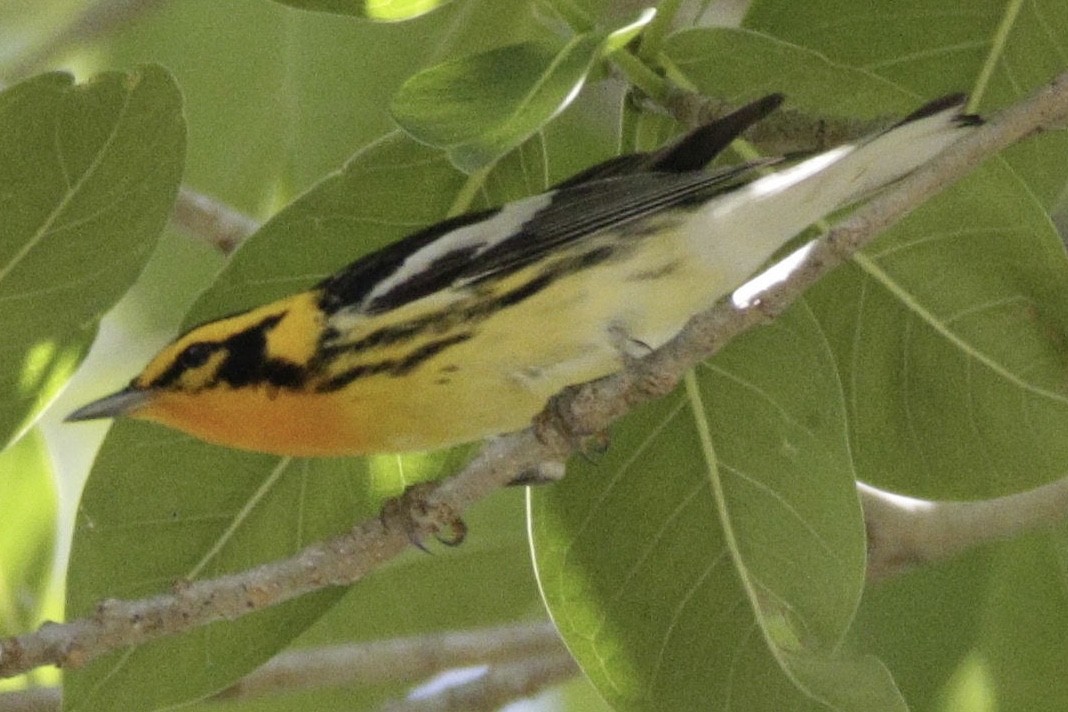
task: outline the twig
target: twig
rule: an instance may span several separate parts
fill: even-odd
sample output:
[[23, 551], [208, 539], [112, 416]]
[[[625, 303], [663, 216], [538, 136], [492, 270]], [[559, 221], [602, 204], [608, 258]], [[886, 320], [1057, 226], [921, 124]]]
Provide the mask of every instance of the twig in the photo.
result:
[[562, 650], [555, 653], [533, 657], [523, 660], [491, 666], [477, 679], [451, 687], [426, 697], [409, 696], [406, 700], [393, 702], [384, 706], [381, 712], [476, 712], [496, 710], [506, 703], [533, 695], [549, 687], [572, 678], [579, 673], [579, 668], [571, 656]]
[[870, 582], [876, 582], [918, 566], [944, 560], [985, 543], [1006, 539], [1064, 521], [1068, 513], [1068, 477], [1027, 491], [982, 501], [930, 501], [911, 498], [883, 491], [862, 483], [858, 487], [865, 514], [869, 551], [867, 577]]
[[358, 684], [371, 685], [393, 682], [415, 682], [449, 669], [480, 664], [498, 664], [547, 655], [567, 654], [554, 627], [548, 621], [468, 631], [458, 631], [381, 641], [290, 651], [281, 654], [218, 695], [217, 699], [244, 699], [309, 688]]
[[896, 220], [1006, 146], [1068, 117], [1068, 72], [1032, 96], [1010, 108], [865, 205], [806, 249], [791, 277], [763, 291], [758, 302], [741, 307], [725, 301], [693, 320], [674, 341], [647, 357], [636, 367], [569, 392], [548, 410], [558, 414], [567, 427], [553, 427], [551, 418], [536, 438], [532, 429], [495, 439], [458, 475], [436, 484], [421, 504], [432, 514], [404, 522], [388, 517], [362, 522], [345, 535], [306, 548], [293, 557], [220, 578], [185, 584], [173, 593], [136, 601], [104, 601], [94, 616], [60, 624], [47, 624], [36, 632], [0, 641], [0, 676], [13, 676], [44, 664], [79, 665], [106, 652], [224, 619], [232, 619], [328, 586], [352, 584], [409, 546], [409, 536], [431, 536], [476, 501], [542, 462], [562, 462], [574, 447], [566, 432], [600, 432], [637, 403], [665, 393], [687, 369], [718, 351], [732, 338], [785, 309], [809, 287]]
[[[538, 622], [466, 631], [458, 631], [381, 641], [293, 650], [281, 653], [212, 699], [226, 701], [265, 697], [276, 693], [333, 687], [360, 685], [377, 685], [390, 682], [415, 683], [447, 670], [474, 665], [497, 665], [519, 662], [529, 666], [534, 659], [543, 658], [551, 660], [568, 655], [555, 629], [549, 622]], [[61, 704], [59, 688], [37, 688], [0, 694], [0, 710], [7, 712], [58, 712]]]
[[[353, 584], [406, 549], [414, 539], [429, 538], [448, 525], [471, 504], [511, 481], [518, 472], [535, 466], [553, 452], [528, 430], [491, 442], [462, 473], [439, 488], [423, 516], [404, 518], [400, 512], [362, 522], [343, 535], [307, 547], [293, 557], [214, 579], [179, 583], [173, 592], [135, 601], [103, 600], [92, 616], [60, 624], [46, 623], [37, 632], [0, 640], [0, 678], [17, 675], [44, 664], [75, 668], [106, 652], [146, 642], [221, 620], [231, 620], [326, 587]], [[558, 444], [557, 459], [565, 456], [565, 450]]]
[[256, 221], [225, 204], [183, 185], [179, 191], [171, 218], [172, 223], [181, 230], [212, 245], [225, 255], [230, 254], [237, 246], [258, 229], [259, 225]]

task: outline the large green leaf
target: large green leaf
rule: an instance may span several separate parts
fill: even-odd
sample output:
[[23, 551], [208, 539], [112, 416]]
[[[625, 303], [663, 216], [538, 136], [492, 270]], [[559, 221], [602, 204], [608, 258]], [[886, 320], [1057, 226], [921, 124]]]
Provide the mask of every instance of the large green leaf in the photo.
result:
[[415, 75], [404, 84], [391, 103], [392, 115], [402, 127], [418, 140], [447, 150], [450, 158], [458, 167], [469, 172], [479, 169], [525, 141], [570, 103], [581, 87], [600, 52], [604, 36], [589, 33], [576, 36], [562, 47], [530, 42], [507, 46], [438, 65]]
[[[1068, 167], [1068, 151], [1056, 136], [1016, 150], [1043, 153], [1033, 161], [1010, 157], [1017, 178], [998, 160], [881, 240], [863, 257], [840, 269], [811, 292], [808, 300], [827, 338], [845, 393], [855, 467], [859, 476], [898, 491], [936, 497], [984, 498], [1062, 477], [1068, 449], [1068, 392], [1062, 379], [1068, 315], [1064, 250], [1041, 204], [1063, 186]], [[886, 585], [867, 597], [856, 634], [864, 649], [879, 653], [898, 675], [914, 709], [964, 710], [965, 690], [1029, 689], [1030, 695], [1016, 694], [1014, 708], [1063, 707], [1063, 697], [1048, 698], [1039, 690], [1055, 689], [1017, 665], [992, 666], [993, 637], [988, 647], [975, 646], [983, 615], [1001, 617], [1063, 605], [1047, 586], [1018, 586], [1016, 582], [1062, 570], [1064, 562], [1029, 554], [1036, 569], [1024, 578], [975, 556], [946, 568], [920, 572]], [[780, 13], [794, 15], [791, 22], [759, 12], [772, 3], [757, 2], [753, 15], [783, 38], [759, 37], [766, 72], [750, 68], [749, 81], [763, 89], [788, 89], [792, 100], [814, 114], [831, 113], [843, 102], [860, 116], [900, 108], [900, 99], [854, 107], [856, 97], [866, 92], [847, 79], [882, 70], [860, 57], [887, 51], [886, 68], [931, 60], [939, 66], [891, 76], [924, 95], [976, 86], [985, 59], [993, 59], [994, 78], [1007, 71], [1002, 56], [978, 54], [969, 63], [945, 62], [945, 54], [969, 48], [954, 32], [981, 32], [976, 21], [996, 7], [981, 4], [963, 14], [887, 5], [885, 11], [847, 4], [776, 4]], [[666, 54], [692, 81], [707, 91], [746, 96], [743, 71], [735, 71], [724, 50], [745, 55], [733, 31], [695, 31], [671, 38]], [[1023, 81], [990, 103], [997, 105], [1025, 93], [1043, 79], [1035, 68], [1048, 62], [1045, 39], [1015, 46], [1037, 48], [1036, 57], [1017, 56]], [[1045, 643], [1034, 637], [1018, 640], [1013, 658], [1044, 655]], [[853, 61], [866, 66], [807, 82], [819, 69]], [[997, 613], [1007, 600], [987, 592], [1013, 586], [1021, 599]], [[944, 52], [917, 52], [917, 43], [925, 38]], [[841, 32], [842, 22], [856, 27], [875, 21], [868, 32]], [[1043, 13], [1044, 4], [1029, 4], [1020, 17]], [[1051, 617], [1052, 636], [1064, 637], [1063, 625]], [[775, 62], [775, 56], [794, 58], [794, 69]], [[1010, 26], [1017, 32], [1028, 26], [1021, 21]]]
[[782, 92], [787, 94], [787, 108], [800, 108], [815, 117], [873, 117], [894, 112], [908, 112], [918, 103], [906, 90], [868, 72], [836, 63], [817, 52], [754, 32], [727, 28], [685, 30], [672, 35], [665, 42], [663, 56], [673, 74], [683, 82], [710, 96], [721, 97], [738, 103], [773, 92]]
[[[1028, 190], [996, 161], [936, 205], [923, 209], [915, 219], [940, 228], [927, 231], [911, 229], [912, 221], [874, 245], [867, 257], [838, 271], [813, 291], [810, 302], [817, 309], [847, 390], [858, 475], [892, 490], [940, 498], [982, 499], [1063, 477], [1068, 451], [1068, 394], [1063, 377], [1068, 316], [1066, 267], [1061, 243]], [[1047, 613], [1063, 609], [1063, 568], [1063, 532], [1052, 540], [1062, 546], [1059, 554], [1044, 537], [1006, 544], [994, 559], [973, 557], [945, 568], [921, 571], [882, 587], [865, 601], [857, 632], [865, 647], [887, 660], [916, 710], [971, 710], [976, 699], [994, 699], [1006, 709], [1059, 709], [1068, 704], [1068, 694], [1055, 671], [1067, 630], [1063, 617]]]
[[864, 255], [820, 284], [810, 296], [838, 362], [849, 403], [854, 456], [859, 477], [891, 489], [936, 498], [978, 498], [1007, 493], [1062, 477], [1068, 456], [1068, 392], [1064, 379], [1064, 346], [1068, 341], [1068, 267], [1059, 238], [1029, 192], [1000, 161], [994, 161], [935, 203], [922, 208], [907, 223], [877, 241]]
[[[877, 74], [928, 98], [952, 91], [971, 91], [979, 108], [989, 112], [1019, 99], [1065, 69], [1068, 52], [1068, 5], [1058, 0], [1031, 0], [1027, 2], [1005, 2], [1001, 0], [979, 0], [960, 7], [942, 6], [922, 0], [875, 0], [863, 3], [841, 0], [802, 4], [788, 0], [756, 0], [746, 18], [746, 26], [825, 55], [833, 61]], [[1045, 206], [1052, 205], [1068, 184], [1062, 157], [1068, 152], [1068, 135], [1062, 130], [1005, 152], [1012, 166], [1027, 176], [1028, 183]]]
[[448, 3], [452, 0], [275, 0], [280, 3], [299, 9], [355, 16], [370, 20], [389, 22], [408, 20], [430, 12]]
[[[110, 431], [83, 493], [68, 578], [68, 609], [71, 616], [84, 615], [99, 598], [144, 596], [167, 589], [176, 579], [206, 577], [276, 559], [373, 515], [384, 500], [412, 482], [441, 476], [458, 466], [457, 454], [390, 456], [361, 459], [293, 460], [212, 447], [165, 429], [134, 422], [119, 422]], [[359, 153], [341, 172], [323, 181], [270, 221], [236, 253], [216, 283], [201, 296], [187, 319], [193, 322], [269, 300], [308, 286], [353, 258], [445, 216], [455, 202], [478, 206], [544, 188], [546, 169], [540, 140], [505, 158], [481, 183], [463, 178], [440, 153], [396, 134]], [[105, 658], [66, 676], [65, 703], [69, 709], [156, 709], [196, 699], [225, 687], [269, 658], [329, 610], [345, 590], [326, 591], [231, 623], [220, 624]], [[410, 616], [411, 599], [398, 600], [394, 591], [411, 588], [419, 575], [414, 568], [396, 567], [379, 582], [359, 587], [352, 599], [364, 618], [369, 604], [386, 611], [381, 621]], [[471, 608], [440, 607], [418, 624], [434, 630], [449, 621], [470, 620]], [[502, 571], [500, 543], [491, 541], [488, 552], [458, 551], [455, 555]], [[512, 612], [531, 603], [532, 588], [512, 596], [495, 596], [497, 604]], [[356, 637], [386, 634], [375, 620], [344, 627]], [[429, 612], [435, 594], [428, 589], [421, 605]], [[513, 540], [507, 547], [512, 558], [521, 547]], [[391, 615], [386, 604], [392, 600], [401, 607]], [[411, 201], [412, 190], [426, 197]]]
[[613, 431], [613, 447], [596, 467], [576, 462], [566, 481], [531, 494], [534, 548], [542, 590], [557, 626], [587, 674], [617, 709], [819, 709], [818, 699], [834, 709], [865, 711], [905, 709], [886, 670], [874, 658], [848, 656], [839, 651], [862, 590], [866, 541], [856, 497], [842, 392], [821, 332], [811, 314], [801, 307], [769, 328], [745, 336], [699, 370], [689, 389], [630, 416]]
[[0, 346], [0, 447], [6, 444], [34, 419], [66, 382], [92, 342], [100, 316], [130, 287], [142, 268], [169, 213], [182, 171], [185, 133], [178, 90], [170, 76], [160, 67], [148, 66], [127, 74], [108, 73], [79, 86], [67, 74], [45, 74], [17, 85], [0, 94], [0, 252], [0, 292], [5, 336]]
[[37, 430], [31, 430], [12, 446], [0, 454], [0, 637], [28, 632], [39, 622], [52, 569], [56, 527], [57, 500], [52, 463], [43, 439]]
[[[71, 616], [84, 615], [100, 598], [141, 596], [165, 590], [174, 579], [206, 577], [284, 556], [374, 513], [379, 502], [415, 479], [438, 473], [432, 460], [400, 471], [387, 459], [291, 460], [212, 447], [173, 432], [135, 422], [119, 422], [109, 434], [83, 492], [68, 577], [68, 611]], [[274, 218], [239, 250], [218, 280], [193, 307], [189, 320], [195, 321], [272, 299], [306, 286], [356, 256], [443, 215], [462, 180], [441, 156], [396, 136], [371, 147]], [[324, 613], [344, 591], [327, 591], [231, 624], [222, 624], [103, 659], [66, 677], [64, 703], [70, 709], [154, 709], [197, 698], [220, 689], [264, 661]], [[416, 185], [437, 200], [405, 201], [403, 188]], [[160, 678], [161, 666], [171, 673]]]

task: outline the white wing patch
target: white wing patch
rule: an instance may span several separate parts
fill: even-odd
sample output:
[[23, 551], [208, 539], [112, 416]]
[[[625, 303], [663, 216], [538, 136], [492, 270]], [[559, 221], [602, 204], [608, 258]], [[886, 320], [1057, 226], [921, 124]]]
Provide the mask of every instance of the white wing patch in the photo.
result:
[[556, 191], [551, 191], [503, 205], [499, 211], [486, 219], [451, 231], [410, 255], [390, 276], [384, 279], [367, 294], [360, 307], [367, 305], [427, 270], [436, 262], [450, 253], [471, 251], [471, 259], [518, 233], [522, 226], [550, 204]]

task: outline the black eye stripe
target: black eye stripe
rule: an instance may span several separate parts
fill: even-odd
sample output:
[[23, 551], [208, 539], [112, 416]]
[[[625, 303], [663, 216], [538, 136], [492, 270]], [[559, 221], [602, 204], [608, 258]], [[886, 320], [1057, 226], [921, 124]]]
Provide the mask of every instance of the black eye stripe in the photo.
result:
[[[266, 318], [260, 322], [234, 334], [222, 341], [196, 341], [185, 347], [174, 359], [170, 366], [147, 386], [161, 388], [167, 388], [179, 382], [184, 373], [203, 367], [215, 353], [221, 351], [226, 353], [214, 377], [235, 385], [241, 385], [262, 380], [262, 365], [266, 360], [266, 334], [280, 322], [284, 314], [278, 314]], [[283, 380], [293, 381], [292, 375]]]
[[183, 369], [191, 369], [198, 368], [206, 363], [214, 352], [219, 348], [219, 344], [213, 344], [205, 342], [196, 342], [185, 348], [178, 357], [178, 361]]
[[[306, 367], [283, 359], [272, 357], [267, 353], [267, 335], [284, 318], [284, 313], [271, 316], [220, 341], [197, 341], [186, 346], [174, 359], [170, 366], [149, 385], [153, 387], [166, 388], [177, 384], [179, 388], [192, 389], [214, 386], [221, 383], [234, 387], [254, 386], [262, 384], [286, 388], [296, 388], [303, 384], [307, 376]], [[194, 378], [200, 385], [181, 385], [183, 375], [204, 367], [216, 354], [220, 355], [210, 373], [199, 373]]]

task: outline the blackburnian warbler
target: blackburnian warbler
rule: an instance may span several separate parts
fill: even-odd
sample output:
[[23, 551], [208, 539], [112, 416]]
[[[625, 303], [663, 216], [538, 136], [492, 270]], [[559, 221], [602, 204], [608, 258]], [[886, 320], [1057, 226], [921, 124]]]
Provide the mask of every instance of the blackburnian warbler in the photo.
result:
[[125, 389], [77, 410], [69, 421], [125, 415], [161, 423], [214, 443], [257, 451], [300, 456], [348, 455], [437, 448], [525, 427], [555, 392], [618, 371], [624, 354], [656, 348], [678, 333], [689, 318], [741, 285], [789, 239], [820, 218], [909, 173], [980, 121], [961, 112], [963, 98], [955, 95], [932, 102], [888, 130], [865, 141], [844, 145], [768, 175], [758, 170], [773, 161], [758, 161], [711, 171], [704, 168], [734, 137], [778, 107], [783, 97], [774, 94], [700, 128], [660, 151], [616, 158], [582, 172], [549, 191], [484, 212], [450, 218], [354, 262], [307, 291], [190, 329], [161, 351]]

